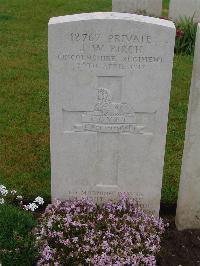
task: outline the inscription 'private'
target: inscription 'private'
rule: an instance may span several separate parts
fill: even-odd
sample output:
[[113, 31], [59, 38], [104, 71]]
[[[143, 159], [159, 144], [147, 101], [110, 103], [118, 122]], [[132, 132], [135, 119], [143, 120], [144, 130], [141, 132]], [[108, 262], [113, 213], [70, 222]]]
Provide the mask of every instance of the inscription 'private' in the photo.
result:
[[106, 36], [105, 34], [101, 33], [88, 33], [86, 32], [84, 33], [83, 33], [78, 32], [69, 34], [70, 36], [70, 40], [73, 42], [96, 42], [104, 38], [104, 40], [109, 42], [124, 43], [132, 43], [147, 44], [151, 44], [152, 42], [152, 38], [150, 35], [142, 34], [144, 35], [134, 33], [130, 34], [121, 34], [117, 33], [111, 34]]

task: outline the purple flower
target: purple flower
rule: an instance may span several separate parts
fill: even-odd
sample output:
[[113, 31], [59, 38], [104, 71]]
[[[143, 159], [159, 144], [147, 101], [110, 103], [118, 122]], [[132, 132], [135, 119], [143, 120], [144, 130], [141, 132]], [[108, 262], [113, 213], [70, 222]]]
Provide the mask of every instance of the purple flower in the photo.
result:
[[52, 258], [52, 254], [51, 250], [49, 246], [45, 246], [42, 253], [44, 260], [48, 261]]
[[71, 264], [80, 265], [84, 262], [85, 265], [103, 266], [104, 265], [135, 265], [156, 266], [155, 256], [160, 248], [160, 237], [164, 231], [165, 225], [161, 219], [148, 214], [143, 211], [134, 200], [130, 200], [127, 196], [122, 194], [119, 201], [116, 203], [111, 201], [98, 206], [86, 198], [78, 200], [71, 200], [63, 202], [57, 202], [47, 207], [38, 227], [38, 244], [40, 251], [40, 259], [37, 265], [57, 265], [62, 265], [63, 263], [71, 265]]

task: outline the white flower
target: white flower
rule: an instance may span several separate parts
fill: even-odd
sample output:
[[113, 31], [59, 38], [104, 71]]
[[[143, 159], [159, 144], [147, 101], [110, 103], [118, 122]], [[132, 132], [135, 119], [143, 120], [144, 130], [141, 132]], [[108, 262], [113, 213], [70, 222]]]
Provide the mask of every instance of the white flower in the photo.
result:
[[32, 211], [34, 211], [39, 207], [34, 203], [30, 203], [29, 205], [29, 209]]
[[4, 204], [5, 202], [6, 201], [2, 198], [0, 198], [0, 204]]
[[28, 205], [24, 205], [25, 210], [29, 210], [34, 211], [39, 207], [33, 202], [34, 203], [29, 203]]
[[44, 203], [44, 201], [42, 197], [39, 196], [35, 198], [34, 202], [40, 204], [38, 205], [43, 205]]
[[3, 194], [1, 195], [6, 196], [8, 193], [8, 191], [4, 185], [0, 185], [0, 194]]
[[19, 195], [15, 198], [20, 200], [24, 198], [20, 195]]
[[18, 192], [15, 190], [11, 190], [11, 194], [14, 195]]
[[28, 211], [29, 209], [29, 205], [24, 205], [24, 207], [23, 205], [24, 209]]

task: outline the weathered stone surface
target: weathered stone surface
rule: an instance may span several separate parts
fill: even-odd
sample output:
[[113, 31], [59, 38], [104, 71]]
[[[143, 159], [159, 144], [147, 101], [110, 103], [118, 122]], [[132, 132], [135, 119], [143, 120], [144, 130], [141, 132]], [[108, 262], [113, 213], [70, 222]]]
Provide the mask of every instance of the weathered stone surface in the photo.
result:
[[182, 18], [186, 17], [190, 17], [190, 18], [194, 16], [194, 21], [196, 22], [200, 22], [200, 0], [170, 0], [169, 14], [169, 18], [170, 18], [174, 21], [179, 21], [182, 16]]
[[162, 0], [112, 0], [112, 11], [118, 12], [137, 13], [143, 13], [149, 15], [153, 15], [158, 17], [161, 16], [162, 10]]
[[180, 182], [178, 201], [176, 217], [176, 224], [179, 230], [200, 228], [200, 25], [199, 23], [197, 34], [194, 61], [193, 74], [190, 92], [189, 108], [188, 113], [186, 131], [186, 135], [181, 175]]
[[130, 196], [138, 199], [147, 208], [158, 214], [160, 203], [164, 154], [170, 92], [175, 30], [173, 23], [169, 21], [122, 13], [91, 13], [52, 18], [49, 23], [49, 59], [50, 93], [51, 155], [52, 183], [52, 199], [56, 198], [63, 199], [74, 197], [87, 196], [98, 202], [117, 197], [119, 192], [127, 192]]

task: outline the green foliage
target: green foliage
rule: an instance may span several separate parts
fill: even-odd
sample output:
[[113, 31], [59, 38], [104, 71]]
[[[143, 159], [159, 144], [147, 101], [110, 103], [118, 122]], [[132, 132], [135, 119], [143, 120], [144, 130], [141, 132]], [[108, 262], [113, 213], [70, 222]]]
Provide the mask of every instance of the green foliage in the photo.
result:
[[31, 230], [36, 226], [36, 222], [32, 215], [29, 213], [12, 206], [8, 205], [0, 205], [0, 261], [3, 266], [17, 266], [17, 265], [21, 266], [25, 266], [32, 265], [36, 257], [36, 251], [34, 245], [35, 240]]
[[183, 18], [181, 18], [179, 22], [176, 24], [177, 30], [176, 40], [175, 47], [175, 53], [180, 54], [193, 55], [194, 52], [196, 35], [197, 25], [194, 21], [194, 19], [193, 17], [189, 18], [185, 17]]

